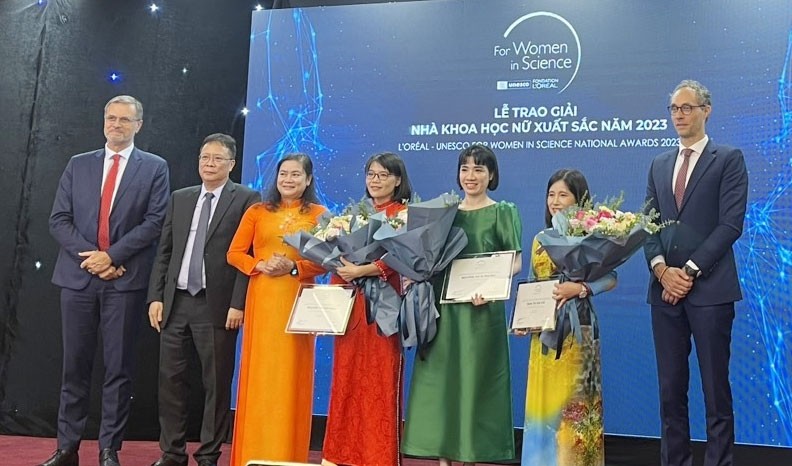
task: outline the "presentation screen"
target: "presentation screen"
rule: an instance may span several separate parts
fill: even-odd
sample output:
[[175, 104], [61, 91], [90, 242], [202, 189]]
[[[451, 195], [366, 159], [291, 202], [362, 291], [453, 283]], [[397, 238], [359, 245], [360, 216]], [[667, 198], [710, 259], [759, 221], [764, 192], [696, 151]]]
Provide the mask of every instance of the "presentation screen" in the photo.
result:
[[[744, 299], [738, 303], [733, 333], [731, 370], [738, 442], [792, 446], [792, 279], [792, 222], [790, 204], [790, 131], [792, 127], [792, 11], [787, 0], [756, 2], [727, 1], [599, 2], [435, 0], [430, 1], [254, 12], [252, 22], [243, 182], [261, 190], [271, 185], [277, 159], [287, 152], [305, 152], [314, 159], [316, 184], [323, 203], [335, 211], [365, 194], [364, 161], [373, 154], [389, 150], [403, 156], [415, 190], [424, 200], [457, 189], [457, 156], [472, 143], [488, 144], [498, 156], [501, 178], [493, 199], [511, 201], [518, 207], [524, 231], [522, 246], [528, 252], [533, 236], [544, 227], [546, 181], [557, 168], [578, 168], [584, 173], [597, 200], [624, 193], [626, 210], [639, 209], [644, 202], [648, 169], [653, 156], [679, 146], [667, 107], [670, 93], [682, 79], [697, 79], [711, 90], [713, 103], [706, 131], [712, 140], [743, 149], [750, 176], [748, 211], [742, 237], [735, 246]], [[605, 427], [609, 434], [659, 436], [658, 389], [647, 293], [649, 271], [641, 252], [620, 268], [617, 289], [593, 299], [601, 326]], [[528, 339], [510, 337], [515, 427], [522, 427], [528, 360]], [[326, 414], [332, 361], [332, 338], [321, 338], [318, 343], [314, 412]], [[701, 384], [694, 352], [692, 360], [690, 401], [693, 437], [706, 438]], [[404, 383], [409, 384], [411, 366], [407, 364]]]

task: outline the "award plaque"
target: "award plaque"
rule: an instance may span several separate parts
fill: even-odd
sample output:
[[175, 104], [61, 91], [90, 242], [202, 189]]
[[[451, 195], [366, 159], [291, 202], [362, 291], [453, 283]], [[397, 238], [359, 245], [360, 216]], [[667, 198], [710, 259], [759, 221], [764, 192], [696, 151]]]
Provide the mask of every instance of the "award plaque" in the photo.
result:
[[302, 284], [296, 297], [286, 329], [286, 333], [340, 335], [344, 335], [356, 294], [356, 288], [351, 285], [332, 285]]
[[548, 280], [544, 281], [535, 281], [518, 283], [514, 309], [511, 326], [511, 330], [526, 330], [530, 332], [540, 332], [544, 330], [555, 330], [557, 306], [557, 302], [553, 297], [555, 286], [560, 283], [559, 280]]
[[451, 265], [446, 270], [440, 303], [450, 303], [471, 302], [475, 294], [480, 294], [486, 301], [508, 300], [510, 296], [513, 268], [516, 251], [501, 251], [475, 254], [463, 255], [452, 261]]

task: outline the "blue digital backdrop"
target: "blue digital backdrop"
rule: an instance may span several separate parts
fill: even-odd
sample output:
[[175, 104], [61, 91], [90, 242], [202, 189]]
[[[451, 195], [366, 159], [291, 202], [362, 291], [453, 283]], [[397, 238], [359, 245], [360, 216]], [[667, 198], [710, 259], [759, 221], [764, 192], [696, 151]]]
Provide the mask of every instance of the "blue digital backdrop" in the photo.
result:
[[[792, 446], [792, 292], [792, 231], [790, 133], [792, 126], [792, 5], [787, 1], [703, 1], [627, 2], [618, 0], [586, 1], [503, 1], [439, 0], [432, 1], [255, 12], [252, 23], [243, 181], [258, 189], [271, 183], [277, 158], [287, 152], [304, 151], [314, 157], [316, 182], [323, 202], [334, 210], [364, 195], [363, 161], [374, 153], [393, 150], [404, 157], [415, 190], [425, 199], [456, 188], [456, 158], [461, 149], [474, 141], [492, 145], [499, 158], [502, 185], [491, 196], [516, 203], [524, 226], [523, 246], [527, 249], [534, 234], [543, 227], [545, 187], [549, 174], [562, 167], [581, 168], [598, 198], [624, 192], [628, 210], [642, 205], [651, 157], [678, 143], [667, 110], [669, 93], [682, 78], [698, 79], [713, 92], [713, 112], [706, 129], [711, 139], [743, 148], [750, 176], [750, 197], [744, 232], [736, 247], [745, 299], [736, 306], [731, 365], [738, 442]], [[656, 373], [646, 293], [648, 271], [640, 253], [620, 268], [618, 288], [595, 299], [601, 324], [606, 432], [614, 434], [657, 436], [659, 431]], [[527, 339], [511, 337], [514, 425], [522, 426], [528, 350]], [[326, 414], [332, 355], [332, 339], [319, 338], [314, 412]], [[704, 439], [704, 411], [697, 365], [693, 356], [690, 399], [693, 437]]]

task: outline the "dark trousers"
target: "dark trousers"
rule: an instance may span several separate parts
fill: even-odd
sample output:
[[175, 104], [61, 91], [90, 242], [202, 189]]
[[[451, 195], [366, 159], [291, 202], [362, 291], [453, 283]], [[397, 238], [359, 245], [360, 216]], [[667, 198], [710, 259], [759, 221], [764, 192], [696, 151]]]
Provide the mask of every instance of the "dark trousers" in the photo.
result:
[[197, 460], [206, 459], [217, 461], [220, 455], [220, 448], [230, 428], [231, 413], [230, 409], [231, 387], [234, 365], [237, 331], [230, 331], [213, 325], [210, 311], [203, 291], [194, 297], [183, 291], [177, 291], [168, 321], [162, 330], [160, 339], [159, 378], [159, 417], [161, 430], [160, 446], [164, 456], [180, 461], [187, 460], [186, 445], [187, 403], [189, 391], [189, 378], [188, 369], [191, 353], [196, 350], [200, 361], [201, 375], [205, 398], [200, 438], [201, 445], [194, 455]]
[[119, 291], [114, 289], [112, 283], [93, 277], [84, 290], [61, 289], [61, 304], [63, 347], [63, 369], [58, 422], [58, 448], [66, 450], [78, 450], [83, 435], [88, 415], [91, 376], [99, 331], [102, 336], [102, 351], [104, 362], [104, 371], [102, 391], [102, 413], [99, 435], [99, 447], [120, 450], [133, 394], [133, 374], [136, 336], [145, 312], [145, 290]]
[[707, 442], [704, 466], [729, 466], [733, 465], [734, 421], [731, 387], [729, 381], [729, 362], [732, 325], [735, 313], [733, 303], [711, 306], [695, 306], [684, 300], [674, 306], [652, 306], [652, 325], [657, 363], [660, 397], [661, 433], [661, 461], [663, 466], [692, 466], [688, 406], [689, 370], [689, 355], [691, 351], [691, 335], [695, 344], [701, 375], [706, 412]]

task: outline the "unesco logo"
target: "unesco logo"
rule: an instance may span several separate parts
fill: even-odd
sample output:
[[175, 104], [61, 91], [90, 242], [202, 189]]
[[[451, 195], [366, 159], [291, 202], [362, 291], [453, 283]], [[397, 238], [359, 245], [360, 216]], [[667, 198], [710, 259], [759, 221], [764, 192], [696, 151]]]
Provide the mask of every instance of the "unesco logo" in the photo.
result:
[[578, 72], [581, 60], [581, 44], [576, 30], [566, 19], [554, 13], [542, 11], [527, 14], [514, 21], [503, 33], [504, 42], [494, 45], [493, 56], [504, 61], [505, 65], [506, 79], [498, 80], [495, 85], [498, 90], [514, 90], [518, 89], [537, 90], [554, 90], [561, 93], [573, 82]]

